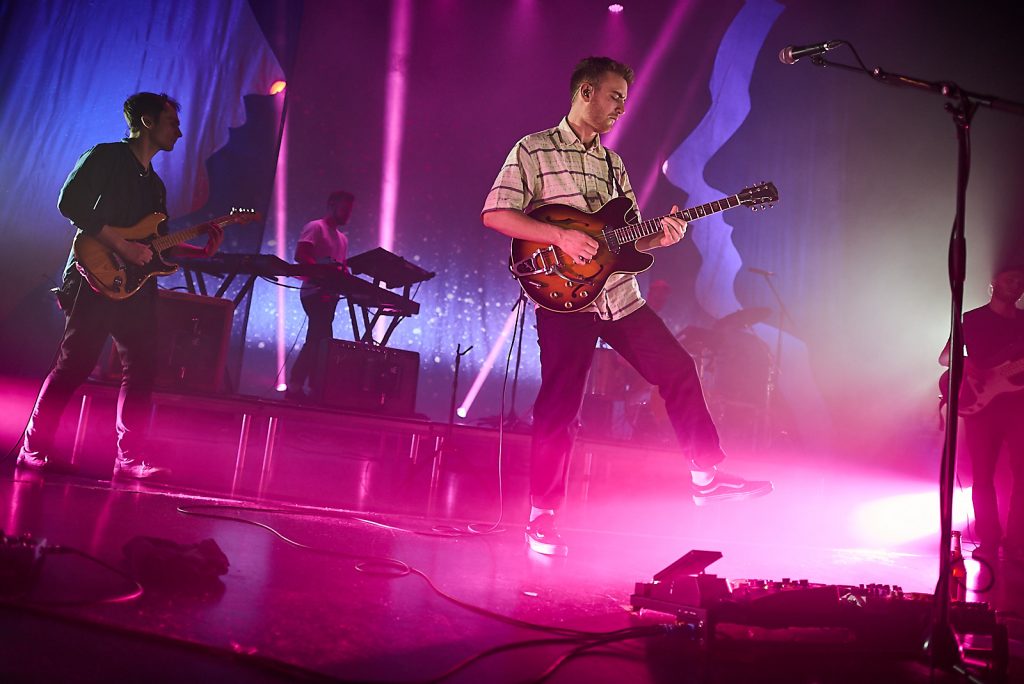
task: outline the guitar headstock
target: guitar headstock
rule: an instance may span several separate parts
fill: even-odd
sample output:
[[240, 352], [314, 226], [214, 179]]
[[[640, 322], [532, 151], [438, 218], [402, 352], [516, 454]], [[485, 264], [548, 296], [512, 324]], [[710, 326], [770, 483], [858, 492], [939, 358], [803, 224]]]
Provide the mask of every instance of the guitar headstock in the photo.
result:
[[750, 207], [754, 211], [770, 208], [779, 198], [778, 191], [773, 182], [762, 181], [761, 183], [744, 189], [737, 194], [739, 200], [742, 205]]
[[250, 208], [232, 207], [229, 217], [232, 219], [232, 222], [242, 224], [261, 220], [262, 218], [261, 214], [257, 211]]

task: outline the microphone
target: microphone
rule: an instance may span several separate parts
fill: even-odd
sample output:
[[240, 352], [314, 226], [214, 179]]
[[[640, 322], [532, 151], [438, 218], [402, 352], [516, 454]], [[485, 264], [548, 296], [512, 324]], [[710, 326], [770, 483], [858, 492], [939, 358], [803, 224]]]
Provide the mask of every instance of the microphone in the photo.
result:
[[748, 267], [747, 270], [753, 273], [767, 277], [775, 276], [775, 273], [770, 271], [754, 267]]
[[779, 60], [784, 64], [791, 65], [795, 63], [803, 57], [817, 55], [834, 49], [842, 45], [844, 41], [838, 40], [829, 41], [805, 46], [789, 46], [782, 49], [778, 54]]

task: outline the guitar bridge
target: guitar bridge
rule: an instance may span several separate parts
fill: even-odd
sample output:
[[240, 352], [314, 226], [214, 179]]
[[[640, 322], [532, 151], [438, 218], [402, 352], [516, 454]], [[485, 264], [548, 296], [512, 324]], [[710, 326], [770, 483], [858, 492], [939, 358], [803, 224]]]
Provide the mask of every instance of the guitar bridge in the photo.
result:
[[514, 278], [520, 278], [541, 275], [561, 275], [559, 271], [561, 266], [554, 245], [536, 250], [529, 256], [519, 261], [509, 264]]

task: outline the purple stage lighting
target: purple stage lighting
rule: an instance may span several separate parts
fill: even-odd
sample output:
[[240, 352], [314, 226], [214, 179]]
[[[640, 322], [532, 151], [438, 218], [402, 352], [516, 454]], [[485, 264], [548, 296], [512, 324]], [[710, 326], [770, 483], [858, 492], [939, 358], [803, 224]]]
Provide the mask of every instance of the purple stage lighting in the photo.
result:
[[616, 14], [620, 13], [624, 10], [624, 6], [618, 3], [613, 3], [608, 6], [608, 11]]
[[412, 6], [409, 0], [393, 0], [389, 50], [389, 69], [388, 73], [385, 118], [385, 140], [383, 155], [384, 160], [381, 187], [381, 194], [379, 240], [381, 246], [389, 250], [394, 249], [397, 204], [406, 90], [406, 71], [410, 45]]

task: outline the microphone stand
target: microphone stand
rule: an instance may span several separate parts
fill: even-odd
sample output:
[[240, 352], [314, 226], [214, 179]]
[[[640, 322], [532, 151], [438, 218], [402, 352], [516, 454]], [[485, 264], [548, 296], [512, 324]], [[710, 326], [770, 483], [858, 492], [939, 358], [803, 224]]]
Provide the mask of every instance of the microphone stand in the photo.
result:
[[513, 430], [517, 428], [526, 426], [525, 421], [520, 420], [516, 412], [515, 407], [522, 352], [523, 338], [523, 331], [525, 326], [527, 298], [521, 288], [516, 301], [510, 309], [514, 311], [518, 310], [516, 323], [514, 327], [518, 327], [517, 338], [514, 338], [516, 346], [516, 357], [509, 410], [504, 414], [499, 408], [499, 414], [492, 416], [487, 416], [478, 420], [479, 424]]
[[457, 395], [461, 362], [461, 358], [470, 352], [474, 348], [474, 344], [462, 351], [461, 342], [457, 346], [453, 379], [447, 428], [446, 433], [446, 438], [450, 438], [452, 433], [456, 409]]
[[516, 400], [523, 342], [523, 333], [525, 325], [527, 300], [525, 293], [520, 289], [519, 296], [514, 307], [518, 307], [518, 333], [516, 359], [511, 392], [509, 412], [503, 419], [505, 428], [511, 430], [526, 424], [518, 418], [516, 411]]
[[444, 435], [435, 437], [434, 449], [428, 498], [428, 517], [432, 517], [435, 507], [436, 495], [439, 484], [442, 460], [447, 443], [451, 441], [456, 411], [457, 394], [460, 372], [461, 358], [470, 352], [474, 344], [463, 350], [458, 342], [456, 353], [447, 426]]
[[918, 89], [942, 95], [950, 100], [944, 107], [953, 119], [958, 143], [958, 166], [955, 215], [953, 220], [948, 263], [951, 292], [950, 356], [947, 415], [944, 446], [940, 471], [940, 513], [939, 576], [936, 590], [935, 613], [923, 648], [933, 666], [963, 672], [964, 667], [956, 635], [950, 620], [951, 605], [950, 584], [952, 560], [950, 550], [952, 527], [952, 497], [955, 484], [959, 394], [963, 370], [963, 332], [962, 328], [963, 294], [966, 266], [965, 210], [967, 185], [970, 172], [970, 123], [978, 107], [983, 106], [1024, 116], [1024, 104], [968, 91], [951, 82], [932, 82], [904, 75], [886, 72], [879, 68], [868, 70], [850, 45], [861, 68], [829, 61], [819, 54], [810, 59], [816, 66], [837, 68], [866, 73], [879, 82]]

